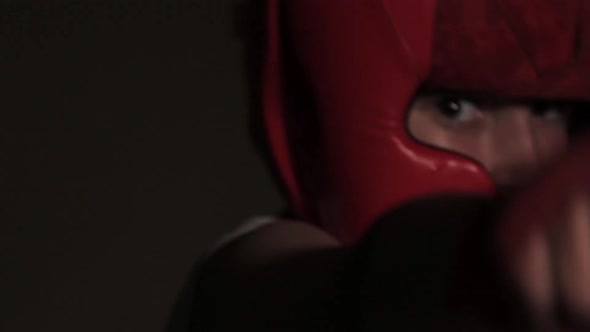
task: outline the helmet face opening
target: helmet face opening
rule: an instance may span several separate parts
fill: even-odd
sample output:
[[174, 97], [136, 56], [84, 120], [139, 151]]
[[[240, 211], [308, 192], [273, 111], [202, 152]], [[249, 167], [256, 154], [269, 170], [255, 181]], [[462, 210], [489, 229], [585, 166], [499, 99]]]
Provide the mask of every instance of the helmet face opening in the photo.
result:
[[419, 198], [448, 193], [466, 193], [491, 196], [496, 189], [490, 177], [478, 162], [455, 153], [423, 144], [414, 139], [407, 129], [407, 110], [418, 89], [466, 91], [472, 93], [514, 98], [590, 100], [589, 84], [588, 27], [581, 19], [590, 15], [588, 2], [573, 0], [442, 0], [269, 0], [269, 44], [264, 91], [266, 125], [276, 160], [289, 189], [294, 208], [302, 218], [319, 225], [346, 243], [358, 240], [378, 217], [390, 209]]

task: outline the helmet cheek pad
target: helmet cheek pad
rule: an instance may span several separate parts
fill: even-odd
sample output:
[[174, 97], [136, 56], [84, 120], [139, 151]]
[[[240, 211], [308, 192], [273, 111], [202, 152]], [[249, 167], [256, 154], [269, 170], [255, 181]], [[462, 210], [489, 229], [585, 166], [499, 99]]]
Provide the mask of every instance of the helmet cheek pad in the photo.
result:
[[[304, 218], [327, 230], [344, 243], [356, 242], [365, 233], [375, 220], [390, 209], [418, 198], [445, 193], [464, 193], [491, 195], [495, 189], [488, 173], [476, 162], [457, 154], [426, 146], [411, 138], [406, 125], [407, 108], [419, 87], [470, 89], [495, 92], [516, 91], [499, 80], [489, 80], [467, 73], [478, 66], [491, 47], [467, 51], [470, 60], [478, 57], [479, 61], [463, 61], [460, 45], [473, 36], [458, 36], [471, 24], [482, 21], [479, 17], [463, 19], [467, 12], [454, 12], [456, 6], [479, 4], [480, 14], [489, 14], [489, 0], [284, 0], [280, 2], [285, 14], [279, 21], [279, 0], [269, 0], [269, 46], [264, 87], [265, 116], [271, 147], [291, 196], [292, 207]], [[294, 154], [286, 127], [286, 112], [297, 112], [296, 108], [286, 108], [283, 101], [281, 64], [280, 27], [289, 34], [295, 54], [302, 67], [315, 99], [320, 131], [314, 180], [313, 192], [301, 192], [305, 171], [295, 169], [294, 159], [303, 158]], [[539, 79], [525, 70], [516, 85]], [[556, 67], [540, 57], [537, 62], [554, 71]], [[489, 33], [484, 25], [477, 33]], [[524, 6], [525, 0], [511, 1]], [[445, 40], [452, 40], [456, 44], [445, 44]], [[497, 71], [494, 67], [486, 75]], [[455, 66], [446, 66], [451, 61]]]

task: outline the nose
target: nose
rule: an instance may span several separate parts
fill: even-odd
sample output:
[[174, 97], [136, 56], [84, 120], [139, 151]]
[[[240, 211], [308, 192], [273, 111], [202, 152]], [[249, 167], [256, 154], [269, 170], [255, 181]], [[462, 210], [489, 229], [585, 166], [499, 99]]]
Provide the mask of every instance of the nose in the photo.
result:
[[534, 131], [531, 119], [531, 112], [529, 108], [524, 106], [520, 107], [515, 106], [498, 112], [494, 117], [494, 128], [492, 140], [494, 152], [491, 154], [495, 157], [489, 170], [499, 188], [507, 187], [509, 188], [518, 186], [527, 181], [534, 175], [539, 168], [540, 164], [540, 158]]

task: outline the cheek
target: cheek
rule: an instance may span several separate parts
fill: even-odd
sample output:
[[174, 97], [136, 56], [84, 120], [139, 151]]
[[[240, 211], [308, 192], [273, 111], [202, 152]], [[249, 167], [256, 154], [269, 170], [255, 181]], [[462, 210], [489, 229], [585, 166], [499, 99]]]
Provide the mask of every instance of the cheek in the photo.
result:
[[544, 163], [548, 163], [553, 161], [559, 157], [566, 149], [568, 144], [568, 135], [566, 126], [558, 123], [540, 123], [535, 125], [535, 129], [534, 131], [537, 144], [536, 145], [541, 158]]

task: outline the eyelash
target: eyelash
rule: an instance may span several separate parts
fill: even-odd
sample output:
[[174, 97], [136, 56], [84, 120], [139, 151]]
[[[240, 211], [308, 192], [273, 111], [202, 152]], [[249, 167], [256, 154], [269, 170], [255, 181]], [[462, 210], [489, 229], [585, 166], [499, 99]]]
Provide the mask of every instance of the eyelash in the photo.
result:
[[[455, 125], [463, 123], [468, 123], [476, 119], [472, 118], [479, 114], [482, 114], [487, 111], [480, 107], [478, 102], [465, 98], [456, 97], [454, 98], [447, 98], [441, 97], [436, 102], [436, 108], [444, 121], [454, 122]], [[569, 118], [570, 108], [566, 105], [562, 105], [555, 103], [549, 103], [542, 102], [538, 103], [533, 103], [530, 107], [531, 114], [536, 117], [544, 119], [548, 121], [565, 121]], [[457, 114], [445, 114], [445, 110], [449, 110], [449, 104], [457, 104], [453, 110], [455, 112], [461, 112], [464, 107], [473, 112], [471, 119], [462, 120], [454, 118]]]
[[[453, 122], [457, 124], [470, 122], [474, 121], [476, 116], [482, 112], [475, 103], [463, 98], [445, 98], [438, 101], [436, 105], [438, 112], [444, 120]], [[468, 112], [465, 117], [461, 118], [462, 112]]]
[[[531, 108], [531, 112], [534, 116], [543, 118], [549, 121], [562, 121], [567, 120], [569, 116], [570, 110], [567, 106], [557, 104], [543, 103], [534, 104]], [[547, 113], [553, 115], [553, 117], [547, 117]]]

